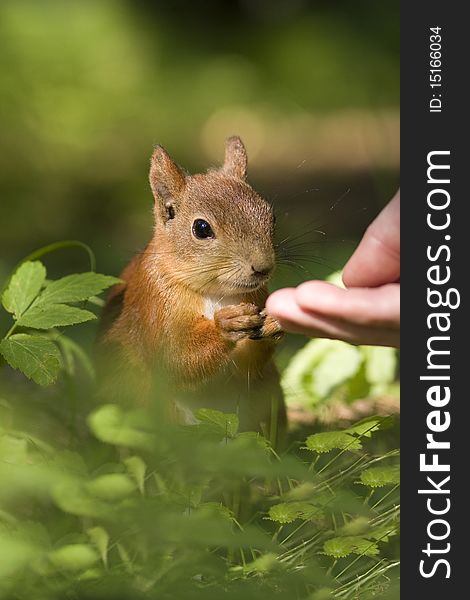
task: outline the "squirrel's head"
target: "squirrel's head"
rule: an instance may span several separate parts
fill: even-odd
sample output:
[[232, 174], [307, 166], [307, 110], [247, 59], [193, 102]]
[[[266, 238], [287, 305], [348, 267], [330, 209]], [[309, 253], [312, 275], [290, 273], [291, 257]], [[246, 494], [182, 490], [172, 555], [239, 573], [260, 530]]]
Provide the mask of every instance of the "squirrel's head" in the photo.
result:
[[256, 290], [267, 282], [274, 268], [275, 256], [273, 243], [274, 219], [272, 207], [252, 189], [246, 181], [247, 159], [246, 150], [240, 138], [232, 137], [226, 140], [224, 165], [218, 169], [212, 169], [203, 174], [186, 175], [161, 146], [156, 147], [151, 159], [150, 182], [155, 199], [155, 242], [158, 254], [164, 257], [168, 272], [180, 282], [203, 294], [236, 295]]

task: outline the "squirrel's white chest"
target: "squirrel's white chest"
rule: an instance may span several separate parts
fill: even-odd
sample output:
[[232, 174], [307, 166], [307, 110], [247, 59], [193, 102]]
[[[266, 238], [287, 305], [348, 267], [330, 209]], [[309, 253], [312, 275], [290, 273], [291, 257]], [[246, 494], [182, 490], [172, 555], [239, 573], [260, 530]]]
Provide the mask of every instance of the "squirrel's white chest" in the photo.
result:
[[235, 296], [225, 297], [222, 298], [214, 296], [207, 296], [204, 300], [203, 315], [208, 319], [213, 319], [215, 312], [224, 307], [229, 305], [240, 304], [240, 299]]

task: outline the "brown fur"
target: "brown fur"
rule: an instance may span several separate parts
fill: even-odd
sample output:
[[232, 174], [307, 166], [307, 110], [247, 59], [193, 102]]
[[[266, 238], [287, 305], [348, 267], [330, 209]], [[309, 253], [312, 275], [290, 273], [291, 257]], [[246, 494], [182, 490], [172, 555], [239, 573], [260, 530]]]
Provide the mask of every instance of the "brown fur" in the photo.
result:
[[[240, 138], [229, 138], [223, 168], [196, 175], [185, 175], [161, 147], [156, 147], [151, 160], [150, 183], [155, 199], [155, 225], [153, 238], [143, 252], [134, 258], [121, 275], [125, 283], [112, 289], [104, 315], [104, 330], [100, 342], [102, 349], [115, 348], [119, 373], [123, 365], [129, 365], [140, 385], [148, 387], [155, 372], [164, 373], [174, 394], [174, 401], [192, 409], [210, 405], [221, 410], [238, 410], [245, 426], [262, 428], [269, 424], [273, 393], [283, 422], [284, 412], [277, 373], [271, 360], [275, 344], [281, 333], [279, 323], [262, 311], [267, 295], [266, 283], [274, 267], [272, 208], [246, 183], [246, 153]], [[195, 219], [204, 219], [210, 224], [215, 235], [213, 239], [197, 239], [192, 230]], [[205, 314], [212, 301], [218, 309], [213, 316]], [[233, 299], [232, 305], [217, 307], [227, 298]]]

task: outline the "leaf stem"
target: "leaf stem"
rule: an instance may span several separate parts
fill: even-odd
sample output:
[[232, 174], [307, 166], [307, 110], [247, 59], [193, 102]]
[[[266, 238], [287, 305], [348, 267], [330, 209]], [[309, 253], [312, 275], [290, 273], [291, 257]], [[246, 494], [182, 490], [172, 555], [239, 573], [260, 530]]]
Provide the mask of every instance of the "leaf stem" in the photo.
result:
[[12, 335], [16, 328], [17, 328], [18, 324], [16, 321], [10, 328], [5, 335], [3, 339], [7, 339]]

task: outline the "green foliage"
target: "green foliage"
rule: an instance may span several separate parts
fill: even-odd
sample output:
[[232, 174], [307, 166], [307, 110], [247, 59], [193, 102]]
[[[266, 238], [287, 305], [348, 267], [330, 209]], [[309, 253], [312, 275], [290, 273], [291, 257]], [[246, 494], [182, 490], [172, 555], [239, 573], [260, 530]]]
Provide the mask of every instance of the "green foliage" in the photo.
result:
[[49, 283], [37, 301], [38, 305], [48, 305], [62, 303], [68, 303], [82, 301], [99, 294], [109, 287], [121, 281], [116, 278], [91, 272], [70, 275]]
[[98, 439], [111, 444], [144, 450], [150, 450], [153, 445], [153, 436], [147, 431], [143, 430], [146, 424], [146, 420], [145, 415], [140, 412], [136, 411], [126, 413], [119, 407], [115, 405], [104, 405], [90, 415], [88, 421], [91, 429]]
[[278, 504], [270, 508], [268, 514], [270, 519], [281, 524], [291, 523], [297, 519], [301, 519], [306, 521], [313, 520], [311, 521], [318, 520], [323, 514], [323, 513], [320, 507], [306, 502], [292, 502], [288, 503], [284, 503]]
[[18, 319], [17, 324], [23, 327], [45, 330], [57, 327], [66, 326], [80, 323], [95, 319], [95, 315], [89, 311], [66, 305], [67, 304], [57, 304], [37, 303], [28, 310], [23, 316]]
[[[72, 304], [97, 294], [117, 280], [89, 273], [47, 282], [43, 265], [35, 260], [19, 267], [7, 285], [2, 302], [15, 321], [0, 347], [5, 360], [41, 386], [54, 382], [63, 367], [69, 375], [71, 391], [55, 385], [48, 390], [23, 385], [20, 395], [6, 387], [0, 408], [0, 598], [23, 597], [54, 598], [215, 599], [219, 598], [324, 600], [338, 598], [395, 598], [393, 585], [397, 550], [395, 541], [399, 523], [397, 452], [383, 434], [394, 423], [392, 418], [370, 417], [341, 430], [298, 433], [289, 451], [279, 454], [261, 433], [240, 431], [238, 415], [200, 408], [195, 425], [164, 425], [158, 405], [134, 409], [111, 404], [96, 406], [81, 383], [77, 361], [92, 373], [93, 367], [83, 348], [56, 330], [36, 333], [34, 307], [43, 308], [40, 324], [57, 320], [57, 305], [84, 311]], [[325, 380], [319, 388], [332, 394], [357, 376], [359, 350], [342, 348], [340, 354], [331, 354], [320, 371]], [[392, 367], [373, 356], [368, 377], [378, 384], [391, 377]], [[13, 373], [6, 364], [0, 372], [7, 382]], [[334, 355], [345, 362], [333, 374]], [[22, 325], [27, 314], [35, 325]]]
[[231, 438], [235, 437], [238, 431], [239, 425], [239, 420], [237, 415], [233, 414], [225, 414], [215, 410], [205, 409], [199, 409], [196, 414], [197, 418], [203, 423], [209, 424], [218, 433]]
[[309, 436], [306, 441], [306, 448], [317, 453], [324, 453], [336, 449], [344, 450], [347, 449], [353, 450], [354, 449], [360, 449], [362, 446], [360, 439], [354, 437], [346, 432], [339, 431], [337, 432], [323, 432]]
[[82, 572], [93, 565], [99, 560], [99, 556], [95, 549], [90, 545], [84, 544], [70, 544], [53, 551], [48, 554], [48, 558], [53, 566], [59, 571], [77, 571]]
[[381, 347], [354, 347], [338, 340], [316, 339], [307, 343], [296, 355], [285, 370], [282, 377], [282, 385], [288, 404], [310, 407], [329, 402], [340, 401], [349, 403], [357, 399], [385, 395], [396, 395], [397, 391], [394, 384], [397, 366], [397, 351], [391, 348]]
[[[61, 336], [58, 332], [52, 335], [55, 328], [82, 323], [96, 318], [93, 312], [68, 304], [86, 300], [100, 293], [121, 280], [92, 272], [70, 275], [51, 282], [46, 280], [46, 269], [40, 261], [24, 261], [9, 279], [1, 298], [3, 306], [13, 317], [14, 322], [0, 343], [0, 353], [11, 367], [20, 371], [39, 385], [46, 386], [54, 382], [65, 362], [66, 370], [72, 375], [74, 371], [76, 357], [84, 364], [89, 374], [93, 371], [83, 352], [73, 341]], [[33, 333], [13, 333], [17, 328], [47, 331], [50, 335]]]
[[375, 556], [379, 554], [379, 550], [377, 544], [366, 539], [356, 536], [349, 536], [347, 537], [343, 537], [333, 538], [324, 543], [323, 550], [327, 555], [336, 558], [342, 558], [347, 556], [352, 553], [367, 556]]
[[59, 350], [55, 344], [50, 340], [42, 336], [19, 333], [4, 339], [0, 342], [0, 352], [11, 367], [19, 370], [25, 375], [40, 385], [48, 385], [54, 382], [61, 368], [61, 355]]
[[400, 481], [399, 474], [399, 468], [398, 464], [393, 466], [385, 467], [377, 467], [368, 469], [362, 472], [360, 478], [361, 483], [372, 488], [377, 488], [389, 485], [398, 485]]
[[26, 262], [21, 265], [11, 278], [8, 287], [4, 292], [2, 296], [2, 303], [5, 309], [14, 315], [14, 318], [18, 320], [30, 306], [39, 293], [45, 281], [46, 275], [46, 268], [38, 261]]
[[[310, 408], [333, 402], [350, 403], [358, 399], [385, 396], [397, 396], [396, 376], [398, 361], [397, 351], [392, 348], [363, 346], [355, 347], [341, 341], [326, 339], [313, 339], [304, 346], [293, 358], [283, 373], [281, 381], [287, 403], [296, 406]], [[340, 272], [335, 272], [327, 279], [339, 287], [343, 286]]]

